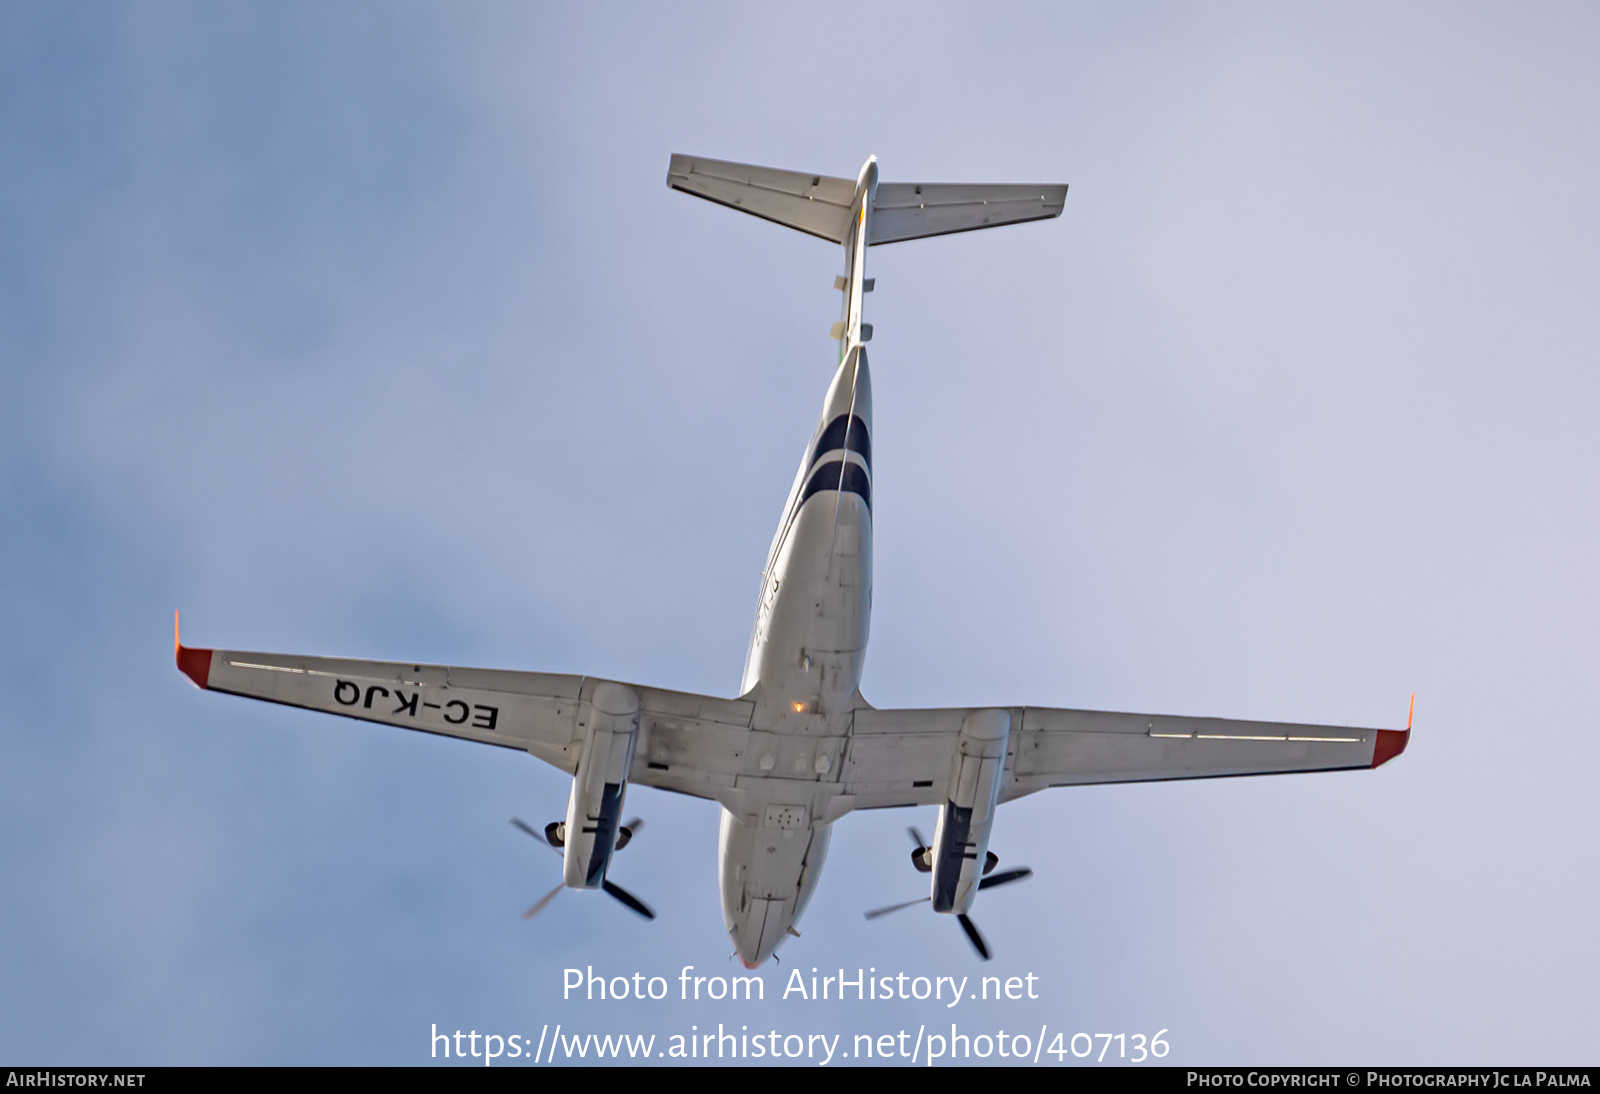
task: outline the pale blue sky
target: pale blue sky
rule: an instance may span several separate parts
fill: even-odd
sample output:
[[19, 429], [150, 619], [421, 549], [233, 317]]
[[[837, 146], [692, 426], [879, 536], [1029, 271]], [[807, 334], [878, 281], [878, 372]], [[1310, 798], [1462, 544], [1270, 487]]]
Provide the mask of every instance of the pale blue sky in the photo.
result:
[[850, 816], [838, 826], [824, 880], [768, 988], [792, 967], [1039, 976], [1045, 998], [960, 1022], [1170, 1034], [1172, 1063], [1594, 1063], [1596, 868], [1600, 346], [1600, 17], [1590, 5], [1447, 5], [633, 6], [8, 3], [0, 11], [0, 931], [0, 1059], [32, 1063], [422, 1062], [430, 1026], [536, 1034], [544, 1022], [669, 1034], [720, 1021], [853, 1034], [949, 1020], [924, 1006], [582, 1006], [559, 1001], [564, 966], [665, 975], [729, 967], [715, 888], [716, 807], [641, 789], [628, 802], [650, 825], [613, 873], [662, 912], [647, 925], [595, 894], [566, 894], [534, 925], [517, 914], [557, 879], [555, 863], [505, 822], [559, 816], [569, 780], [526, 756], [194, 692], [170, 665], [171, 609], [198, 645], [574, 672], [727, 695], [736, 689], [765, 548], [830, 373], [836, 248], [666, 190], [674, 150], [849, 176], [874, 152], [886, 180], [1070, 182], [1060, 221], [872, 251], [877, 568], [866, 696], [880, 707], [1016, 703], [1398, 726], [1415, 688], [1418, 728], [1407, 755], [1379, 772], [1060, 791], [1006, 807], [993, 849], [1039, 875], [977, 905], [998, 959], [980, 967], [952, 922], [920, 910], [868, 925], [861, 909], [918, 895], [902, 831], [929, 810]]

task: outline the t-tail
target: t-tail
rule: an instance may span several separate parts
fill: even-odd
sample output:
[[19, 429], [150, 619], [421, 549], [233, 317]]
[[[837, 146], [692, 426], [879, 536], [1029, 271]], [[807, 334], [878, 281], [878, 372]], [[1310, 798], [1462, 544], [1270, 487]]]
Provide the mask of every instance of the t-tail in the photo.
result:
[[862, 321], [862, 296], [873, 289], [873, 280], [865, 277], [865, 247], [1050, 218], [1061, 214], [1067, 190], [1066, 184], [999, 184], [879, 183], [876, 157], [868, 157], [856, 180], [673, 154], [667, 180], [669, 187], [835, 242], [845, 247], [845, 273], [834, 281], [843, 296], [842, 315], [829, 334], [839, 342], [840, 361], [857, 345], [872, 339], [872, 326]]

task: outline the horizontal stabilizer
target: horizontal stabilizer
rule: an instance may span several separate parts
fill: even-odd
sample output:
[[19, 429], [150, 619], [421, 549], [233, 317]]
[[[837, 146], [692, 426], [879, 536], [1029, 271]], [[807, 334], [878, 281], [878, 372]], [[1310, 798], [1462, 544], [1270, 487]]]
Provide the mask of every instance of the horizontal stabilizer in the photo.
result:
[[879, 183], [868, 225], [868, 245], [875, 245], [1052, 218], [1061, 215], [1067, 190], [1066, 184], [953, 184]]
[[[667, 182], [670, 187], [841, 244], [849, 241], [858, 182], [849, 179], [676, 154], [671, 157]], [[867, 223], [868, 246], [1058, 217], [1063, 210], [1067, 188], [1065, 184], [878, 183]]]
[[851, 227], [851, 209], [857, 185], [854, 180], [674, 154], [671, 158], [667, 183], [672, 188], [841, 244], [845, 242]]

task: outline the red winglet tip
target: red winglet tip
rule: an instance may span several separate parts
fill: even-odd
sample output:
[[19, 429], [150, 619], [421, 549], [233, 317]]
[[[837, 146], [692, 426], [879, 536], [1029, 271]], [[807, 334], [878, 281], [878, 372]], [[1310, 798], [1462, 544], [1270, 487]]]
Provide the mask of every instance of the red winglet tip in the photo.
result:
[[1371, 767], [1376, 768], [1405, 752], [1409, 740], [1410, 732], [1409, 726], [1405, 731], [1385, 730], [1378, 730]]
[[181, 644], [178, 612], [175, 610], [174, 629], [174, 649], [175, 659], [178, 669], [201, 689], [207, 688], [213, 650], [209, 649], [186, 648]]
[[1406, 730], [1408, 734], [1412, 726], [1412, 721], [1414, 713], [1415, 699], [1415, 692], [1413, 691], [1410, 698], [1410, 704], [1408, 710], [1408, 717]]

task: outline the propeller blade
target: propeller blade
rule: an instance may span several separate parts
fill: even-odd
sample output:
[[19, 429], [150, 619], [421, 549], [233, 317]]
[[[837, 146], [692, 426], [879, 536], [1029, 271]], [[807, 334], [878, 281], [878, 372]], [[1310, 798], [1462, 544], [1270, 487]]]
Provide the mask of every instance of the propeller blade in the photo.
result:
[[557, 853], [562, 854], [561, 850], [552, 846], [543, 833], [533, 828], [519, 818], [513, 817], [510, 822], [517, 828], [536, 840], [542, 846]]
[[1033, 874], [1032, 868], [1023, 867], [996, 873], [981, 879], [979, 886], [980, 890], [985, 890], [1028, 878]]
[[519, 818], [513, 817], [510, 822], [517, 828], [542, 843], [545, 842], [544, 836]]
[[921, 848], [929, 846], [926, 840], [915, 826], [907, 827], [907, 832], [913, 841], [916, 847]]
[[559, 884], [523, 913], [522, 918], [526, 920], [530, 920], [545, 908], [558, 894], [564, 888], [564, 884]]
[[611, 881], [607, 880], [602, 883], [604, 891], [644, 918], [651, 920], [655, 919], [655, 913], [645, 904], [633, 895]]
[[904, 902], [868, 911], [864, 914], [866, 919], [870, 920], [875, 919], [896, 911], [922, 903], [927, 902], [931, 899], [928, 895], [915, 900]]
[[965, 914], [958, 914], [957, 918], [972, 945], [983, 960], [990, 960], [990, 954], [987, 946], [982, 936], [970, 918]]
[[614, 849], [620, 851], [626, 847], [644, 826], [644, 820], [637, 817], [619, 826]]

